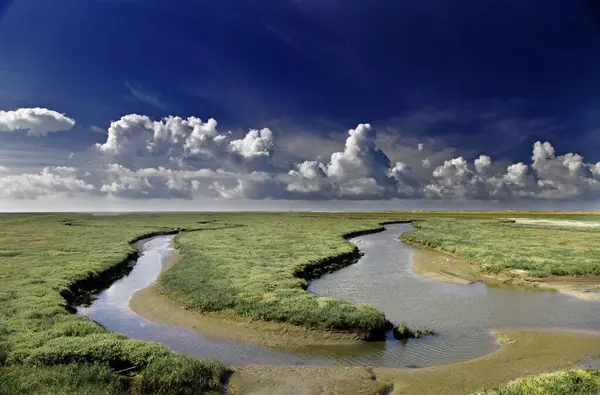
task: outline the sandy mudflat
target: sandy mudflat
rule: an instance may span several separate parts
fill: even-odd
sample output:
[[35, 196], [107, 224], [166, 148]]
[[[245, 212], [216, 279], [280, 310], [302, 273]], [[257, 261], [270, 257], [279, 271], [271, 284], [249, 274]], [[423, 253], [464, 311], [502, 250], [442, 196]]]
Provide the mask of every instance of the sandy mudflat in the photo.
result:
[[544, 225], [557, 226], [580, 227], [600, 227], [600, 223], [596, 222], [588, 222], [568, 220], [556, 220], [538, 219], [516, 218], [510, 218], [519, 224]]
[[242, 342], [293, 350], [300, 348], [316, 346], [361, 344], [358, 337], [350, 334], [306, 329], [298, 326], [273, 322], [259, 321], [252, 321], [238, 316], [219, 313], [212, 313], [204, 314], [191, 310], [187, 310], [179, 303], [159, 293], [155, 285], [153, 285], [135, 293], [130, 301], [130, 308], [139, 315], [153, 321], [173, 326], [185, 328], [200, 334], [227, 338]]
[[[236, 394], [386, 394], [390, 389], [392, 394], [463, 394], [485, 388], [490, 388], [522, 376], [537, 374], [574, 366], [588, 357], [600, 357], [600, 335], [572, 331], [532, 330], [499, 330], [494, 332], [501, 346], [498, 350], [482, 357], [464, 362], [419, 369], [406, 369], [328, 366], [249, 366], [235, 367], [229, 383], [230, 390]], [[249, 321], [242, 318], [220, 314], [201, 314], [183, 309], [180, 304], [160, 294], [154, 285], [136, 293], [129, 303], [132, 309], [141, 315], [152, 320], [186, 328], [205, 334], [229, 337], [246, 342], [284, 348], [338, 344], [357, 344], [357, 339], [350, 335], [309, 330], [291, 325]], [[504, 283], [504, 278], [483, 276], [475, 266], [457, 258], [434, 250], [420, 249], [415, 252], [413, 271], [439, 280], [464, 284], [476, 281]], [[526, 277], [526, 273], [514, 272], [514, 277], [521, 279]], [[165, 265], [166, 269], [175, 263], [176, 259]], [[572, 290], [580, 283], [573, 280]], [[555, 287], [560, 283], [548, 283]]]
[[479, 358], [459, 363], [419, 369], [404, 369], [351, 367], [273, 366], [237, 367], [230, 381], [230, 387], [235, 394], [381, 394], [392, 388], [393, 395], [408, 394], [464, 394], [481, 389], [494, 387], [519, 377], [547, 372], [573, 366], [586, 358], [600, 355], [600, 336], [591, 334], [576, 332], [508, 330], [502, 330], [494, 332], [502, 346], [499, 350]]
[[412, 268], [414, 272], [430, 279], [448, 283], [461, 284], [469, 284], [475, 282], [481, 282], [496, 286], [509, 287], [517, 287], [555, 291], [584, 300], [600, 300], [600, 277], [592, 276], [581, 277], [567, 276], [533, 277], [527, 271], [519, 270], [513, 270], [507, 273], [493, 274], [482, 273], [477, 266], [455, 256], [436, 250], [425, 248], [416, 247], [414, 251]]

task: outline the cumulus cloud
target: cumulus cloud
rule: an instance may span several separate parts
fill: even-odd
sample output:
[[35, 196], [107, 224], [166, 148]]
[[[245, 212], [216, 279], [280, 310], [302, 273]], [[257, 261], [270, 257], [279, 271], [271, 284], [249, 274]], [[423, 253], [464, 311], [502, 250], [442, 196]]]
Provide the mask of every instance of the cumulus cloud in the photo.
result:
[[342, 151], [332, 153], [328, 164], [309, 161], [300, 164], [296, 170], [292, 171], [290, 175], [294, 176], [292, 189], [299, 191], [304, 188], [309, 190], [313, 194], [317, 192], [316, 188], [322, 188], [327, 197], [356, 199], [365, 198], [383, 198], [391, 191], [396, 189], [396, 181], [390, 173], [390, 161], [384, 152], [376, 147], [376, 134], [370, 123], [359, 124], [355, 129], [350, 129]]
[[5, 132], [26, 131], [29, 135], [36, 136], [43, 136], [49, 133], [71, 130], [75, 124], [75, 120], [55, 111], [44, 108], [20, 108], [15, 110], [9, 111], [0, 110], [0, 132]]
[[178, 157], [183, 156], [200, 156], [204, 155], [211, 156], [223, 150], [222, 144], [228, 137], [217, 132], [217, 122], [212, 118], [205, 122], [195, 117], [184, 118], [172, 116], [166, 117], [159, 121], [153, 121], [147, 116], [135, 114], [124, 115], [120, 120], [111, 123], [105, 142], [96, 144], [96, 149], [103, 154], [113, 156], [133, 155], [146, 156], [153, 156], [165, 155]]
[[200, 165], [213, 169], [245, 169], [249, 171], [263, 170], [265, 160], [271, 155], [274, 145], [274, 136], [270, 129], [266, 128], [260, 130], [252, 129], [240, 139], [231, 140], [232, 132], [219, 132], [217, 120], [210, 118], [206, 122], [194, 117], [183, 118], [171, 115], [155, 122], [147, 116], [135, 114], [129, 114], [110, 124], [105, 142], [96, 144], [95, 148], [98, 153], [131, 167], [139, 167], [139, 158], [153, 158], [151, 164], [155, 165], [171, 166], [175, 165], [184, 168], [196, 168]]
[[485, 155], [480, 155], [479, 158], [475, 159], [474, 164], [475, 167], [477, 172], [481, 174], [485, 173], [488, 168], [490, 167], [491, 163], [491, 159], [489, 156]]
[[572, 153], [556, 156], [554, 147], [548, 142], [541, 143], [539, 141], [534, 143], [532, 159], [532, 167], [536, 172], [538, 179], [539, 196], [545, 198], [565, 199], [575, 197], [589, 195], [598, 191], [598, 181], [594, 177], [594, 173], [595, 165], [588, 164], [584, 163], [583, 157], [577, 154]]
[[236, 152], [244, 157], [249, 158], [257, 156], [269, 156], [271, 153], [274, 145], [273, 134], [270, 129], [266, 128], [259, 130], [250, 130], [243, 139], [231, 141], [230, 144], [230, 148], [232, 152]]
[[533, 163], [529, 166], [521, 162], [509, 165], [504, 173], [494, 174], [490, 172], [492, 161], [490, 157], [482, 155], [473, 162], [473, 170], [462, 157], [446, 161], [443, 166], [437, 167], [433, 173], [434, 181], [425, 186], [426, 196], [444, 198], [450, 197], [459, 198], [494, 198], [498, 199], [533, 198], [561, 200], [575, 198], [585, 199], [596, 196], [600, 190], [600, 182], [597, 178], [599, 165], [585, 163], [582, 156], [572, 153], [556, 156], [555, 148], [548, 142], [534, 142], [531, 159]]
[[32, 199], [50, 196], [80, 196], [94, 193], [96, 189], [95, 186], [78, 177], [78, 173], [77, 169], [70, 167], [46, 167], [38, 173], [8, 174], [4, 172], [0, 172], [0, 198], [7, 199]]
[[289, 192], [302, 194], [307, 196], [316, 195], [324, 198], [333, 197], [333, 185], [327, 178], [327, 166], [316, 161], [304, 161], [288, 172], [288, 177], [284, 177], [286, 182], [286, 190]]
[[[425, 196], [432, 198], [456, 198], [460, 199], [471, 198], [480, 198], [483, 192], [482, 190], [483, 186], [482, 179], [472, 171], [464, 157], [459, 157], [445, 161], [443, 165], [436, 167], [433, 172], [433, 181], [429, 184], [425, 186]], [[481, 168], [481, 162], [476, 162], [475, 166], [479, 165]]]
[[[129, 114], [111, 123], [104, 140], [93, 147], [87, 170], [70, 167], [46, 167], [37, 172], [18, 174], [0, 166], [0, 198], [39, 198], [47, 196], [74, 196], [89, 195], [136, 199], [152, 198], [277, 199], [351, 199], [427, 198], [437, 199], [595, 199], [600, 192], [600, 163], [589, 163], [578, 153], [559, 154], [551, 143], [538, 141], [532, 145], [531, 163], [511, 163], [483, 154], [476, 156], [456, 155], [454, 149], [439, 146], [439, 142], [428, 141], [427, 145], [409, 139], [401, 156], [394, 154], [394, 161], [381, 149], [376, 131], [369, 123], [363, 123], [348, 131], [345, 141], [337, 141], [340, 147], [323, 160], [316, 154], [305, 153], [303, 157], [289, 155], [285, 149], [277, 145], [274, 132], [267, 128], [249, 130], [246, 134], [220, 131], [216, 120], [211, 118], [203, 122], [200, 118], [171, 116], [156, 120], [144, 115]], [[394, 147], [402, 147], [402, 139], [394, 139]]]

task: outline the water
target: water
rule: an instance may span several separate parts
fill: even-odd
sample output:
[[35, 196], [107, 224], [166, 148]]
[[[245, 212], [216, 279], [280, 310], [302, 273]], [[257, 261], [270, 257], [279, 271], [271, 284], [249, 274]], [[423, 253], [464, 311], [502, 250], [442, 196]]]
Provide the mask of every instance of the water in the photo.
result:
[[132, 271], [126, 276], [112, 284], [109, 288], [103, 291], [91, 305], [78, 307], [77, 313], [93, 320], [110, 330], [136, 339], [152, 341], [166, 345], [175, 351], [200, 357], [216, 359], [230, 365], [259, 364], [317, 364], [332, 363], [330, 359], [284, 352], [264, 347], [241, 343], [217, 337], [201, 336], [191, 331], [150, 321], [134, 313], [129, 307], [129, 301], [135, 292], [152, 284], [160, 274], [163, 265], [174, 253], [172, 242], [174, 235], [153, 237], [136, 243], [140, 256]]
[[414, 248], [399, 241], [396, 235], [413, 230], [409, 224], [386, 225], [386, 232], [358, 237], [352, 240], [365, 254], [358, 263], [311, 282], [309, 291], [319, 295], [369, 304], [382, 309], [390, 320], [396, 324], [404, 320], [411, 328], [431, 328], [440, 335], [410, 341], [405, 345], [394, 340], [387, 341], [385, 351], [359, 357], [360, 361], [381, 366], [428, 366], [462, 361], [483, 355], [494, 350], [497, 346], [489, 330], [498, 329], [527, 328], [600, 330], [600, 303], [595, 301], [584, 301], [556, 293], [540, 292], [489, 287], [481, 283], [467, 285], [449, 284], [427, 279], [414, 273], [411, 269]]
[[365, 303], [381, 308], [394, 324], [404, 321], [413, 328], [432, 328], [439, 335], [410, 340], [404, 344], [390, 337], [385, 342], [365, 343], [350, 347], [319, 347], [293, 353], [207, 336], [149, 321], [131, 311], [128, 306], [130, 297], [138, 290], [150, 285], [159, 275], [163, 264], [174, 252], [171, 246], [173, 236], [160, 236], [137, 243], [142, 255], [131, 273], [101, 293], [91, 306], [78, 308], [78, 313], [94, 320], [111, 330], [134, 338], [162, 343], [177, 351], [201, 357], [218, 359], [230, 365], [255, 364], [341, 364], [398, 367], [421, 367], [462, 361], [483, 355], [497, 348], [491, 329], [526, 328], [600, 330], [600, 302], [584, 301], [554, 293], [540, 293], [487, 287], [483, 284], [459, 285], [441, 283], [415, 274], [411, 269], [413, 249], [397, 239], [398, 234], [412, 230], [409, 224], [386, 225], [386, 232], [358, 237], [352, 240], [365, 254], [357, 263], [311, 282], [309, 291], [319, 295]]

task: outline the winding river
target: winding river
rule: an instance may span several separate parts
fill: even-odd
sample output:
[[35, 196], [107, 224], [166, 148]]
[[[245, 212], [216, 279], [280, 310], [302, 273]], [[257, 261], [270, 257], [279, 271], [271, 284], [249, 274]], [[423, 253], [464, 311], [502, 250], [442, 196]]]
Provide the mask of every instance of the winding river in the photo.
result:
[[585, 301], [555, 293], [525, 291], [490, 287], [480, 283], [466, 285], [448, 284], [424, 278], [411, 270], [414, 249], [398, 240], [398, 234], [413, 230], [409, 224], [386, 225], [386, 231], [351, 239], [365, 253], [359, 262], [313, 281], [308, 291], [319, 295], [369, 304], [382, 309], [390, 320], [396, 324], [404, 320], [411, 328], [431, 328], [439, 334], [402, 343], [390, 337], [384, 342], [365, 343], [350, 347], [319, 347], [318, 355], [311, 349], [296, 353], [286, 352], [216, 337], [202, 336], [190, 331], [153, 322], [139, 316], [129, 309], [129, 300], [136, 291], [152, 284], [161, 272], [163, 265], [175, 252], [171, 247], [173, 236], [159, 236], [137, 242], [136, 246], [140, 251], [140, 256], [132, 271], [103, 292], [88, 306], [79, 306], [78, 313], [96, 321], [108, 329], [136, 339], [149, 340], [164, 344], [174, 350], [201, 357], [218, 359], [230, 365], [259, 364], [338, 364], [398, 367], [420, 367], [464, 361], [490, 352], [498, 346], [490, 331], [494, 329], [521, 328], [566, 329], [589, 331], [600, 331], [600, 301]]

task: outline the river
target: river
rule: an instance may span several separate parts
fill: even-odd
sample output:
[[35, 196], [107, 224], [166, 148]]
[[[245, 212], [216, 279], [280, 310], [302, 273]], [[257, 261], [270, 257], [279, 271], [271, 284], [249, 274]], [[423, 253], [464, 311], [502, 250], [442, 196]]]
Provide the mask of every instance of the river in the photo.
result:
[[438, 335], [412, 339], [405, 343], [397, 341], [390, 335], [385, 342], [365, 343], [350, 347], [323, 347], [291, 353], [216, 337], [202, 336], [190, 331], [153, 322], [139, 316], [129, 309], [129, 300], [136, 291], [152, 284], [161, 272], [163, 265], [174, 253], [172, 246], [173, 236], [158, 236], [135, 243], [141, 255], [131, 272], [98, 295], [91, 305], [78, 307], [78, 313], [96, 321], [110, 330], [136, 339], [149, 340], [164, 344], [175, 350], [200, 357], [217, 359], [231, 365], [260, 364], [338, 364], [401, 367], [420, 367], [458, 362], [477, 357], [490, 352], [498, 346], [490, 331], [494, 329], [524, 328], [567, 329], [600, 331], [600, 302], [582, 300], [556, 293], [538, 292], [490, 287], [480, 283], [467, 285], [447, 284], [425, 278], [411, 271], [414, 249], [398, 240], [398, 234], [413, 230], [409, 224], [387, 225], [384, 232], [361, 236], [351, 240], [365, 254], [357, 263], [315, 280], [309, 285], [309, 293], [368, 304], [381, 308], [394, 324], [404, 321], [412, 328], [431, 328]]

